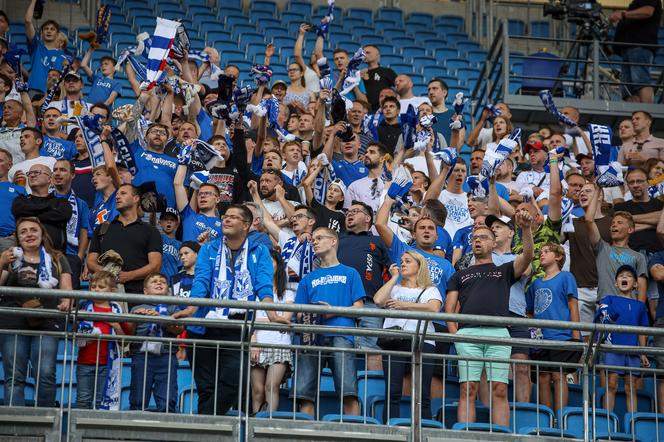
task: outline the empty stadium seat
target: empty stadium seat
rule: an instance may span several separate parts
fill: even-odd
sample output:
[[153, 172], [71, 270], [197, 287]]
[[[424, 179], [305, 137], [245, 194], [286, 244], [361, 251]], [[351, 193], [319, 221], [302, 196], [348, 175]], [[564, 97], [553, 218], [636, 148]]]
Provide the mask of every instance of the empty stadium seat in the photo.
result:
[[431, 14], [423, 13], [411, 13], [408, 18], [406, 22], [407, 26], [410, 26], [414, 24], [421, 24], [431, 28], [433, 27], [433, 17]]
[[374, 418], [367, 416], [344, 415], [338, 414], [328, 414], [323, 417], [321, 421], [330, 422], [334, 422], [357, 423], [364, 424], [381, 425], [380, 421]]
[[[444, 404], [437, 411], [433, 410], [436, 419], [444, 424], [447, 428], [451, 428], [458, 420], [457, 414], [459, 403], [457, 402], [449, 402]], [[475, 406], [476, 410], [476, 422], [483, 423], [488, 423], [490, 420], [489, 408], [477, 401]]]
[[624, 433], [637, 435], [644, 442], [652, 442], [664, 440], [664, 414], [648, 413], [626, 413], [624, 416], [623, 423], [624, 427], [623, 429]]
[[376, 19], [388, 21], [400, 26], [403, 24], [403, 13], [401, 9], [397, 8], [380, 8], [376, 13]]
[[[376, 419], [382, 422], [385, 408], [387, 405], [384, 397], [375, 397], [373, 398], [369, 398], [369, 402], [367, 405], [370, 411], [370, 415]], [[399, 408], [399, 416], [403, 418], [411, 418], [411, 398], [406, 396], [400, 397]]]
[[510, 426], [514, 432], [523, 427], [541, 427], [548, 428], [553, 427], [554, 421], [554, 412], [549, 408], [545, 406], [531, 403], [525, 403], [518, 402], [509, 404], [510, 412]]
[[277, 11], [277, 5], [275, 2], [268, 0], [254, 0], [251, 4], [251, 11], [265, 11], [270, 12], [274, 15]]
[[452, 430], [463, 431], [489, 432], [500, 433], [511, 433], [510, 429], [504, 426], [495, 424], [483, 423], [456, 423], [452, 426]]
[[310, 17], [312, 14], [312, 6], [309, 2], [294, 1], [290, 1], [287, 6], [286, 11], [288, 12], [292, 12], [300, 14], [305, 17]]
[[256, 413], [255, 417], [258, 418], [284, 419], [295, 420], [303, 420], [312, 421], [315, 419], [307, 413], [300, 412], [284, 411], [261, 411]]
[[[565, 407], [558, 411], [558, 422], [561, 427], [573, 434], [578, 438], [583, 438], [584, 428], [584, 409], [581, 407]], [[597, 408], [590, 411], [588, 425], [590, 429], [590, 436], [593, 437], [592, 430], [596, 432], [602, 431], [611, 432], [618, 432], [618, 418], [614, 413], [610, 413], [605, 409]]]
[[518, 434], [529, 435], [538, 435], [550, 437], [568, 438], [571, 439], [575, 438], [574, 434], [564, 430], [558, 428], [530, 427], [524, 427], [519, 429]]
[[[412, 419], [408, 418], [391, 418], [388, 422], [388, 426], [403, 426], [410, 427], [412, 424]], [[444, 429], [443, 424], [437, 421], [429, 419], [421, 419], [420, 422], [422, 428], [431, 428]]]
[[357, 8], [350, 8], [347, 9], [344, 17], [354, 18], [363, 20], [365, 24], [366, 23], [370, 23], [373, 17], [373, 13], [371, 9]]
[[460, 16], [448, 15], [437, 16], [434, 20], [435, 26], [444, 25], [448, 25], [452, 26], [459, 31], [463, 30], [464, 24], [464, 18]]

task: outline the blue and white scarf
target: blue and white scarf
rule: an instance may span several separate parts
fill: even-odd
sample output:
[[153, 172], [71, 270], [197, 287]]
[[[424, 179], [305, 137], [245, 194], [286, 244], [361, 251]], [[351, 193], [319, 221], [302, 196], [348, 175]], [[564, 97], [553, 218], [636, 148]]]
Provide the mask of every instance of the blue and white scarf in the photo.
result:
[[67, 223], [66, 229], [67, 237], [67, 241], [70, 246], [78, 247], [79, 243], [78, 232], [78, 205], [77, 198], [74, 191], [72, 189], [67, 199], [69, 203], [72, 208], [72, 214], [70, 218]]
[[223, 74], [223, 70], [217, 65], [211, 63], [209, 59], [209, 54], [203, 51], [194, 50], [190, 50], [188, 54], [189, 59], [201, 62], [202, 63], [209, 63], [211, 72], [209, 76], [213, 79], [218, 79], [219, 74]]
[[400, 114], [400, 121], [403, 140], [403, 149], [409, 149], [414, 147], [417, 133], [417, 127], [418, 119], [413, 105], [409, 103], [406, 113]]
[[52, 257], [50, 255], [42, 245], [40, 248], [40, 259], [38, 280], [38, 284], [40, 288], [44, 288], [49, 289], [57, 287], [59, 283], [58, 279], [54, 277], [52, 273], [53, 265]]
[[148, 61], [146, 67], [146, 79], [141, 85], [141, 89], [145, 90], [149, 90], [156, 85], [167, 65], [167, 59], [174, 41], [177, 30], [181, 24], [176, 21], [156, 17], [157, 25], [153, 35], [150, 49], [148, 55]]
[[[112, 410], [116, 411], [120, 409], [121, 387], [120, 377], [122, 365], [121, 348], [115, 340], [108, 340], [108, 358], [107, 360], [108, 370], [106, 379], [102, 394], [100, 409], [105, 410]], [[100, 335], [101, 331], [95, 327], [93, 321], [85, 320], [79, 321], [78, 333], [92, 335]], [[122, 310], [119, 304], [114, 302], [110, 302], [111, 307], [113, 314], [122, 314]], [[81, 309], [87, 312], [94, 312], [94, 302], [88, 301]], [[77, 344], [81, 347], [87, 345], [88, 340], [83, 339]], [[111, 335], [115, 335], [115, 331], [111, 327]]]
[[552, 94], [550, 90], [542, 90], [539, 92], [539, 96], [547, 111], [553, 115], [559, 122], [567, 126], [572, 127], [576, 127], [577, 123], [573, 121], [556, 109]]
[[194, 140], [195, 145], [195, 149], [193, 151], [193, 158], [205, 166], [206, 170], [210, 170], [220, 161], [224, 159], [218, 151], [211, 145], [199, 139]]
[[336, 174], [333, 167], [329, 162], [325, 154], [321, 154], [316, 158], [321, 161], [324, 166], [318, 174], [314, 181], [314, 199], [322, 205], [324, 205], [327, 193], [330, 183], [336, 180]]
[[346, 95], [359, 85], [361, 80], [359, 68], [366, 58], [366, 54], [361, 46], [355, 53], [348, 63], [345, 77], [343, 77], [341, 95]]
[[335, 0], [328, 0], [328, 11], [326, 15], [320, 20], [320, 24], [317, 28], [317, 36], [319, 37], [326, 38], [329, 28], [329, 24], [334, 20], [334, 16]]
[[508, 136], [504, 138], [498, 143], [490, 143], [487, 147], [481, 168], [480, 173], [483, 177], [488, 178], [494, 176], [498, 168], [514, 151], [518, 147], [518, 143], [521, 133], [521, 129], [517, 128]]
[[597, 178], [596, 183], [601, 187], [613, 187], [623, 185], [622, 165], [616, 161], [617, 156], [617, 149], [612, 144], [612, 131], [610, 127], [602, 125], [590, 124], [589, 128], [595, 171]]
[[60, 87], [64, 79], [64, 77], [69, 68], [68, 66], [64, 66], [60, 72], [58, 79], [54, 85], [49, 89], [43, 102], [41, 108], [41, 115], [43, 115], [50, 105], [55, 97], [56, 94], [60, 91]]
[[[304, 276], [312, 271], [314, 263], [315, 257], [312, 243], [306, 240], [300, 243], [296, 235], [286, 241], [282, 249], [281, 255], [288, 268], [289, 266], [297, 276], [291, 276], [289, 273], [288, 282], [291, 284], [297, 284]], [[293, 268], [290, 264], [290, 259], [295, 259], [298, 265], [297, 268]]]
[[118, 161], [124, 164], [132, 175], [135, 176], [138, 171], [135, 160], [131, 151], [129, 148], [129, 144], [128, 140], [122, 131], [117, 128], [112, 128], [110, 136], [114, 146], [118, 154]]
[[[221, 238], [219, 248], [215, 261], [212, 285], [212, 299], [223, 300], [249, 301], [253, 299], [253, 287], [251, 277], [247, 267], [249, 256], [249, 241], [246, 240], [237, 254], [234, 263], [231, 263], [231, 251], [226, 244], [226, 238]], [[232, 309], [225, 307], [212, 309], [207, 313], [206, 318], [219, 319], [225, 319], [231, 314], [246, 311], [242, 309]], [[251, 258], [256, 260], [255, 256]]]
[[90, 157], [90, 161], [93, 168], [105, 164], [104, 156], [104, 152], [101, 140], [98, 134], [100, 130], [99, 123], [99, 115], [95, 115], [94, 117], [90, 116], [74, 117], [69, 120], [78, 125], [81, 131]]

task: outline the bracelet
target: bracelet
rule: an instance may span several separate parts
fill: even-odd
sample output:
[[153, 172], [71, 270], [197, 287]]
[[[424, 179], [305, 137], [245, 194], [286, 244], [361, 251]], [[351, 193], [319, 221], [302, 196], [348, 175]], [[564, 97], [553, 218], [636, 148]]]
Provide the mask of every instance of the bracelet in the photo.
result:
[[558, 159], [550, 159], [549, 162], [551, 164], [557, 164], [559, 162]]

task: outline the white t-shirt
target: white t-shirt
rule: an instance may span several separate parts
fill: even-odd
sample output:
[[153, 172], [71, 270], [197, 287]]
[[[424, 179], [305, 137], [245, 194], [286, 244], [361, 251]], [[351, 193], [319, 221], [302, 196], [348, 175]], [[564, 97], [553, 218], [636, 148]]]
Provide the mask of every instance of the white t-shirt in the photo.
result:
[[320, 90], [320, 80], [316, 72], [308, 66], [305, 66], [304, 78], [305, 78], [306, 89], [311, 93], [318, 93]]
[[493, 129], [492, 127], [486, 128], [486, 127], [481, 129], [478, 135], [478, 144], [480, 147], [484, 147], [488, 144], [492, 142], [493, 138]]
[[544, 171], [539, 172], [532, 170], [527, 171], [523, 171], [517, 176], [516, 183], [522, 187], [526, 185], [533, 187], [539, 187], [544, 190], [548, 190], [550, 186], [550, 178], [549, 174]]
[[[286, 345], [291, 345], [291, 333], [272, 330], [256, 330], [256, 339], [258, 343], [263, 344]], [[282, 298], [280, 300], [276, 294], [273, 297], [273, 302], [277, 304], [293, 303], [295, 298], [295, 292], [292, 290], [286, 289]], [[256, 315], [256, 321], [269, 321], [266, 311], [261, 310], [257, 310]]]
[[[418, 303], [425, 304], [431, 300], [438, 300], [442, 303], [442, 297], [437, 287], [433, 286], [429, 287], [422, 292], [421, 288], [408, 288], [397, 285], [391, 290], [390, 298], [405, 302], [416, 303], [418, 296], [422, 293]], [[387, 329], [396, 326], [400, 326], [403, 330], [412, 331], [416, 330], [418, 321], [414, 320], [395, 318], [385, 318], [382, 328]], [[433, 324], [430, 321], [427, 326], [427, 333], [435, 333]], [[435, 345], [435, 341], [424, 341], [429, 344]]]
[[[8, 177], [9, 181], [13, 182], [15, 173], [19, 171], [23, 171], [26, 175], [32, 166], [36, 164], [45, 165], [52, 171], [55, 164], [57, 160], [52, 157], [40, 156], [33, 159], [23, 161], [15, 165], [9, 170]], [[29, 193], [31, 192], [29, 186], [26, 181], [25, 189]]]
[[[286, 218], [286, 215], [279, 201], [273, 201], [266, 199], [261, 200], [268, 211], [272, 217], [272, 219], [276, 222], [280, 221]], [[294, 236], [294, 233], [290, 227], [285, 227], [281, 230], [285, 232], [290, 236]], [[293, 206], [297, 206], [300, 204], [296, 202], [289, 201]]]
[[25, 156], [20, 147], [20, 139], [21, 131], [26, 126], [19, 126], [21, 127], [14, 128], [0, 127], [0, 147], [8, 151], [12, 156], [12, 163], [15, 165], [25, 160]]
[[438, 199], [444, 204], [448, 212], [444, 228], [449, 234], [451, 238], [454, 238], [456, 231], [462, 228], [474, 224], [468, 209], [468, 202], [466, 193], [454, 193], [450, 192], [446, 189], [442, 190]]
[[354, 200], [363, 202], [370, 206], [375, 214], [378, 210], [381, 202], [381, 196], [384, 190], [386, 190], [384, 181], [380, 178], [377, 179], [376, 184], [376, 188], [372, 193], [373, 183], [373, 178], [365, 177], [351, 183], [347, 190], [347, 193], [344, 200], [344, 208], [347, 209], [351, 206]]
[[422, 103], [426, 103], [431, 104], [431, 103], [428, 97], [420, 97], [416, 96], [411, 98], [405, 99], [399, 99], [400, 105], [400, 113], [406, 113], [409, 105], [413, 105], [416, 114], [418, 110], [418, 106], [422, 104]]

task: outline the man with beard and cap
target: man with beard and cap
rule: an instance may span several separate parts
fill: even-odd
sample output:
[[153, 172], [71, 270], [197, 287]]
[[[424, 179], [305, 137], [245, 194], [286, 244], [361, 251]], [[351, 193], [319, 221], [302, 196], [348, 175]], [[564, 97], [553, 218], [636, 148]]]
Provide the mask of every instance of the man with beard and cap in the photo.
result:
[[360, 201], [370, 206], [374, 212], [378, 210], [381, 196], [385, 187], [385, 183], [382, 177], [387, 151], [386, 147], [377, 141], [369, 145], [363, 161], [368, 171], [368, 176], [355, 181], [348, 187], [348, 191], [344, 203], [344, 208], [349, 208], [353, 201]]
[[25, 99], [23, 97], [28, 95], [25, 93], [18, 94], [13, 92], [5, 96], [2, 118], [2, 122], [0, 126], [0, 148], [4, 148], [12, 154], [12, 159], [15, 166], [26, 158], [20, 146], [20, 142], [22, 131], [26, 126], [23, 122], [24, 111], [27, 118], [27, 122], [30, 127], [36, 126], [36, 121], [29, 98]]
[[[51, 106], [58, 108], [62, 113], [65, 116], [69, 118], [76, 116], [81, 116], [89, 113], [92, 105], [83, 99], [83, 82], [81, 76], [77, 73], [73, 71], [65, 73], [63, 81], [65, 96], [59, 101], [52, 101]], [[73, 129], [74, 125], [68, 125], [67, 130], [68, 134]]]

